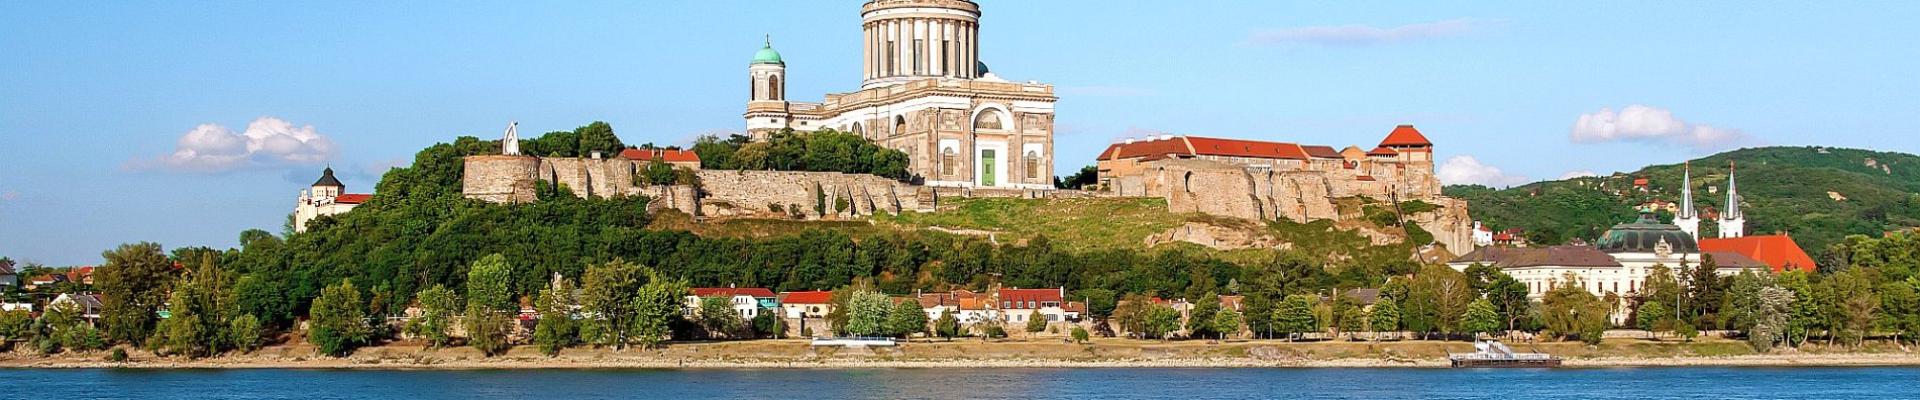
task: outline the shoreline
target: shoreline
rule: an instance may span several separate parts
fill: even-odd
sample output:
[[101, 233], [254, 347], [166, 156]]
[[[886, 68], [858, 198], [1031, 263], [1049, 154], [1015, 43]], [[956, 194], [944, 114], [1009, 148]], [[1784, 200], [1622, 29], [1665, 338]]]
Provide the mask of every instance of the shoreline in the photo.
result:
[[[1471, 349], [1471, 343], [1451, 342], [1361, 343], [1278, 343], [1256, 342], [1218, 344], [1117, 341], [1087, 345], [1025, 342], [1001, 343], [970, 342], [912, 343], [901, 349], [813, 349], [798, 341], [768, 341], [773, 343], [737, 342], [678, 344], [659, 349], [569, 349], [552, 358], [524, 346], [497, 357], [484, 357], [469, 348], [427, 349], [418, 345], [394, 344], [364, 348], [345, 358], [317, 356], [305, 345], [273, 346], [247, 355], [225, 355], [196, 359], [157, 356], [142, 350], [129, 351], [129, 362], [106, 362], [107, 351], [47, 356], [14, 352], [0, 353], [0, 369], [309, 369], [427, 371], [450, 370], [739, 370], [1031, 368], [1050, 369], [1155, 368], [1373, 368], [1448, 369], [1447, 351], [1463, 352]], [[1565, 359], [1562, 368], [1725, 367], [1857, 367], [1920, 366], [1920, 354], [1894, 349], [1835, 352], [1797, 351], [1767, 354], [1714, 354], [1714, 343], [1611, 344], [1582, 353], [1549, 350]], [[1553, 343], [1538, 347], [1579, 350], [1583, 347]]]

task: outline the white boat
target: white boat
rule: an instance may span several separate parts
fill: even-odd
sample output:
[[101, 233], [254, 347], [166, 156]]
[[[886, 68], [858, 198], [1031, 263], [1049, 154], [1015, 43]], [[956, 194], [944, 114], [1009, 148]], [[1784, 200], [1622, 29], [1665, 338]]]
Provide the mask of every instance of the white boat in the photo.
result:
[[1449, 359], [1452, 367], [1457, 368], [1551, 368], [1560, 366], [1561, 359], [1545, 353], [1520, 353], [1497, 341], [1476, 341], [1475, 346], [1478, 351], [1471, 353], [1449, 353]]
[[813, 346], [865, 347], [890, 347], [898, 345], [894, 338], [886, 337], [815, 337], [810, 344]]

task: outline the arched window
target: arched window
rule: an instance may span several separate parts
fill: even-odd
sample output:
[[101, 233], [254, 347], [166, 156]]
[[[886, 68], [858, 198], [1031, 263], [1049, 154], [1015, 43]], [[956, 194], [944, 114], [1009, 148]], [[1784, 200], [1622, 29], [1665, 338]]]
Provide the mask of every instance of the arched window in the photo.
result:
[[782, 100], [781, 93], [780, 75], [769, 75], [769, 86], [768, 91], [770, 95], [769, 100]]
[[851, 126], [850, 133], [855, 135], [865, 137], [863, 128], [860, 123], [856, 122]]
[[957, 153], [954, 148], [948, 147], [943, 149], [942, 148], [941, 161], [941, 166], [943, 175], [956, 175], [956, 165], [958, 164]]
[[1037, 151], [1028, 150], [1023, 157], [1026, 180], [1030, 180], [1039, 178], [1040, 168], [1040, 158]]
[[893, 135], [901, 135], [906, 133], [907, 129], [907, 123], [904, 116], [896, 116], [896, 120]]
[[974, 124], [976, 129], [988, 129], [997, 130], [1004, 129], [1000, 113], [995, 110], [989, 109], [983, 111], [977, 116]]

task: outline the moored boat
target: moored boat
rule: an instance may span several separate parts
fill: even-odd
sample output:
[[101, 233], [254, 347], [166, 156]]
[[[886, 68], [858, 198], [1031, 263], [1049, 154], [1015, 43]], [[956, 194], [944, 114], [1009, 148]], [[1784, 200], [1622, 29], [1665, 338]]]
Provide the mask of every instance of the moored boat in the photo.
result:
[[1455, 368], [1552, 368], [1561, 366], [1561, 359], [1545, 353], [1520, 353], [1497, 341], [1476, 341], [1475, 346], [1478, 351], [1471, 353], [1449, 353], [1450, 365]]

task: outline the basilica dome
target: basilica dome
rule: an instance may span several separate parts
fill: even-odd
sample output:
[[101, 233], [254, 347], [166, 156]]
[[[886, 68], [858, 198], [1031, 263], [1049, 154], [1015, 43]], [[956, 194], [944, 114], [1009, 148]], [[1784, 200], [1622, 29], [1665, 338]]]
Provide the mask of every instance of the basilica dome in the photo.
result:
[[1595, 244], [1598, 249], [1607, 253], [1655, 253], [1663, 240], [1668, 246], [1667, 253], [1699, 253], [1697, 241], [1689, 234], [1676, 225], [1660, 223], [1650, 215], [1644, 214], [1635, 222], [1616, 225], [1601, 235]]
[[772, 48], [769, 41], [764, 47], [756, 52], [753, 59], [752, 64], [766, 64], [785, 65], [779, 53]]

